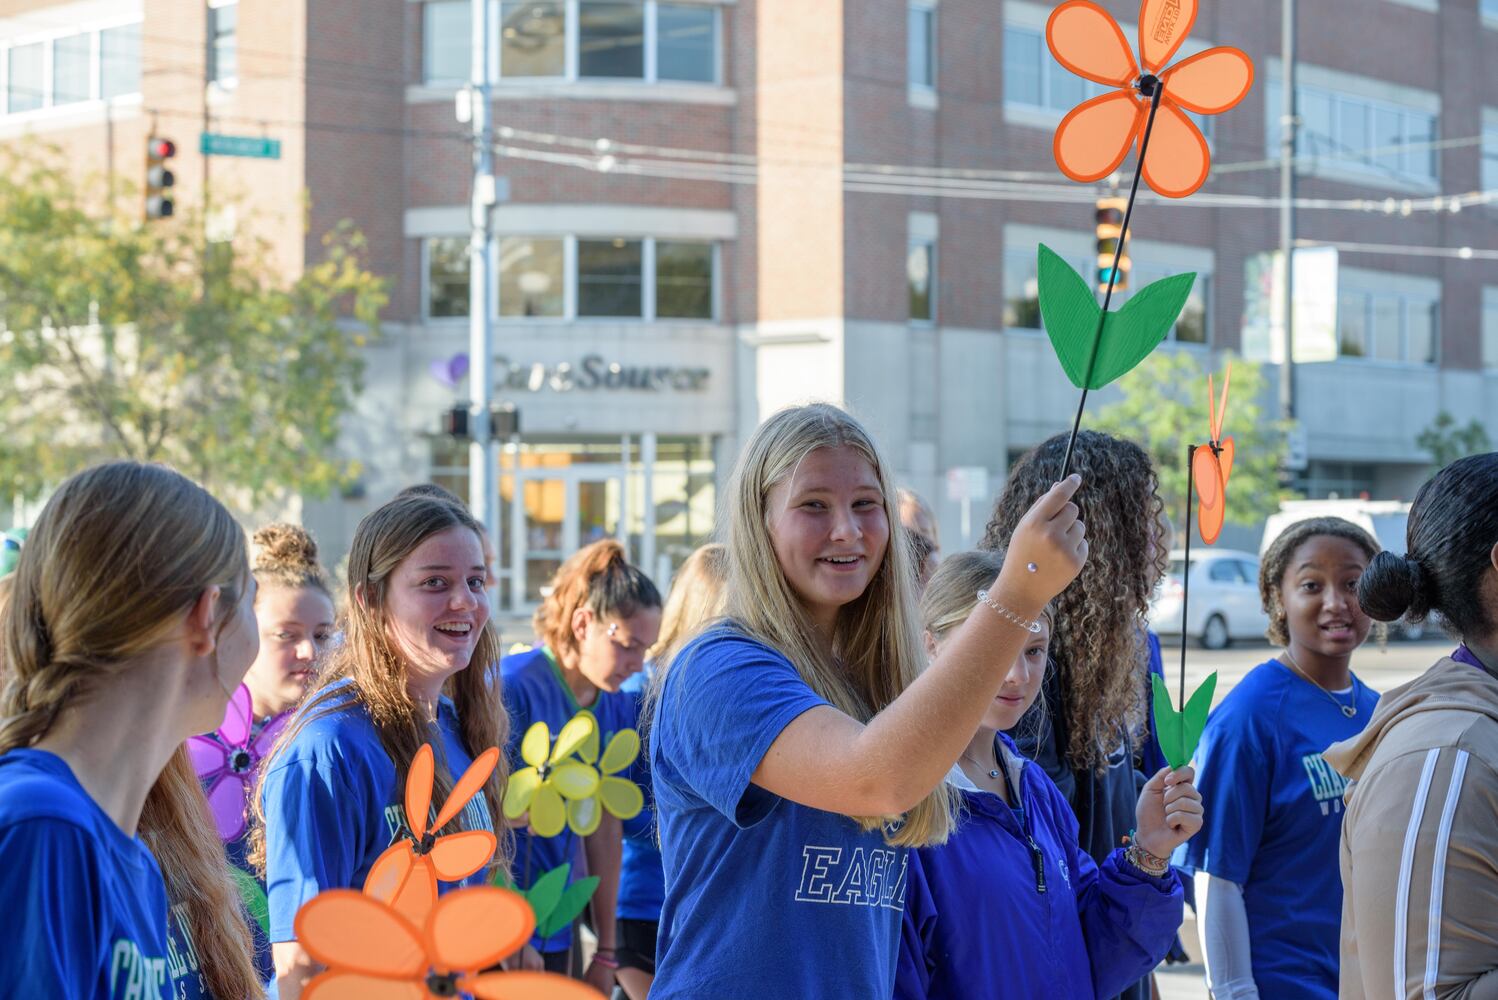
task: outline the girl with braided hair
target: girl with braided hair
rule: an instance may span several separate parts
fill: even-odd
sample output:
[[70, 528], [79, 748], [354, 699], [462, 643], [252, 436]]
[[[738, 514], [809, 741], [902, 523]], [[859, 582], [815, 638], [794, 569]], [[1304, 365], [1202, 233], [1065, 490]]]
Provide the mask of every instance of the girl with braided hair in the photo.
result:
[[262, 995], [250, 957], [250, 940], [216, 832], [182, 741], [216, 726], [258, 649], [244, 535], [226, 509], [199, 486], [163, 466], [116, 461], [68, 478], [46, 504], [22, 553], [0, 639], [0, 837], [0, 899], [24, 920], [13, 920], [0, 956], [0, 996], [170, 999], [167, 903], [176, 903], [178, 919], [190, 927], [210, 992], [233, 1000]]

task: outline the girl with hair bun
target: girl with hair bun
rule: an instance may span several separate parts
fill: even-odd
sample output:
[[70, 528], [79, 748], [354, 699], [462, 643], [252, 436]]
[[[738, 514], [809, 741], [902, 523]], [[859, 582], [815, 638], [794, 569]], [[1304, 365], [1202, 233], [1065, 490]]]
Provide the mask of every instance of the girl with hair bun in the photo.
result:
[[[295, 939], [294, 918], [301, 905], [325, 889], [362, 887], [373, 863], [390, 844], [407, 835], [402, 795], [412, 761], [423, 744], [430, 744], [435, 757], [432, 802], [442, 802], [475, 758], [506, 741], [507, 730], [497, 688], [486, 668], [499, 660], [500, 638], [490, 617], [480, 525], [460, 505], [420, 495], [395, 498], [364, 517], [356, 528], [347, 565], [346, 641], [334, 650], [263, 764], [252, 806], [257, 814], [251, 833], [250, 862], [266, 877], [270, 932], [280, 1000], [296, 1000], [319, 967]], [[439, 893], [461, 885], [485, 884], [509, 861], [500, 811], [508, 770], [501, 762], [480, 791], [442, 831], [489, 830], [499, 837], [497, 858], [461, 883], [439, 882]]]
[[1014, 532], [1008, 558], [930, 665], [925, 666], [915, 599], [916, 574], [888, 465], [863, 425], [838, 407], [820, 403], [781, 410], [757, 427], [737, 460], [724, 503], [728, 581], [724, 619], [699, 634], [658, 671], [650, 692], [648, 745], [666, 881], [653, 1000], [758, 1000], [764, 996], [889, 998], [893, 993], [910, 848], [944, 842], [954, 825], [955, 796], [944, 783], [1048, 601], [1074, 578], [1087, 556], [1085, 531], [1070, 500], [1081, 482], [1075, 475], [1045, 491]]
[[66, 479], [46, 504], [22, 552], [0, 641], [0, 848], [0, 896], [12, 918], [0, 956], [0, 996], [112, 1000], [173, 997], [167, 923], [168, 905], [192, 933], [209, 991], [234, 1000], [261, 995], [241, 906], [183, 740], [216, 726], [257, 652], [254, 598], [243, 533], [225, 508], [200, 487], [164, 466], [116, 461]]
[[[257, 585], [254, 606], [260, 638], [259, 652], [243, 682], [250, 718], [248, 736], [236, 746], [225, 743], [217, 727], [188, 744], [212, 807], [230, 864], [266, 888], [247, 859], [249, 825], [241, 815], [236, 823], [229, 811], [237, 800], [249, 801], [243, 790], [253, 785], [258, 762], [253, 755], [254, 749], [268, 743], [309, 686], [334, 631], [334, 603], [325, 577], [318, 563], [316, 542], [304, 528], [279, 521], [260, 528], [253, 536], [252, 572]], [[211, 997], [191, 933], [175, 919], [171, 923], [173, 964], [178, 1000], [194, 1000]], [[267, 983], [275, 977], [270, 945], [258, 921], [250, 920], [259, 980]], [[245, 704], [237, 700], [229, 711], [242, 712]], [[251, 753], [242, 753], [241, 746], [249, 746]], [[228, 804], [213, 801], [222, 795]]]
[[[1183, 914], [1183, 888], [1165, 858], [1201, 827], [1203, 806], [1188, 767], [1173, 775], [1167, 765], [1156, 772], [1136, 800], [1136, 837], [1097, 864], [1079, 847], [1076, 816], [1044, 770], [1022, 756], [1004, 730], [1013, 728], [1037, 697], [1046, 670], [1051, 618], [1047, 607], [1041, 625], [1015, 657], [967, 747], [945, 780], [963, 802], [961, 819], [945, 845], [921, 847], [912, 855], [894, 1000], [980, 1000], [993, 997], [1061, 997], [1082, 1000], [1111, 995], [1149, 973], [1168, 952]], [[1004, 559], [1000, 553], [979, 550], [949, 557], [934, 571], [920, 603], [927, 650], [934, 656], [975, 607], [975, 593], [999, 573]], [[992, 923], [1001, 913], [1005, 931], [995, 934]]]
[[1388, 1000], [1416, 997], [1486, 997], [1498, 991], [1498, 693], [1498, 452], [1464, 458], [1445, 467], [1420, 488], [1409, 515], [1405, 555], [1381, 552], [1364, 572], [1358, 591], [1363, 610], [1379, 621], [1420, 620], [1435, 612], [1461, 644], [1415, 680], [1385, 693], [1364, 732], [1329, 749], [1324, 758], [1352, 783], [1341, 833], [1342, 916], [1340, 997]]
[[[509, 713], [511, 741], [508, 751], [513, 769], [522, 766], [519, 744], [531, 726], [544, 721], [554, 739], [567, 722], [583, 710], [594, 714], [601, 746], [606, 746], [614, 733], [637, 726], [634, 699], [620, 687], [643, 668], [646, 652], [655, 644], [661, 625], [661, 597], [656, 587], [640, 569], [630, 564], [621, 542], [606, 538], [580, 549], [561, 565], [551, 580], [549, 592], [533, 618], [539, 646], [504, 658], [501, 667], [505, 706]], [[528, 829], [517, 831], [514, 874], [519, 888], [528, 889], [542, 874], [570, 862], [569, 882], [588, 874], [601, 879], [592, 899], [592, 919], [599, 946], [584, 978], [606, 995], [612, 991], [617, 964], [615, 910], [621, 863], [623, 831], [619, 820], [605, 812], [597, 831], [582, 839], [587, 870], [577, 865], [578, 838], [568, 826], [555, 836], [543, 837]], [[573, 942], [572, 928], [567, 926], [549, 938], [534, 937], [527, 960], [534, 965], [537, 951], [548, 972], [568, 973]]]
[[1334, 1000], [1338, 989], [1338, 942], [1342, 889], [1336, 861], [1346, 783], [1322, 757], [1334, 742], [1355, 736], [1368, 725], [1379, 697], [1351, 671], [1351, 660], [1372, 626], [1358, 599], [1359, 581], [1381, 549], [1369, 532], [1341, 518], [1319, 517], [1293, 523], [1268, 547], [1260, 564], [1259, 588], [1271, 642], [1283, 647], [1282, 653], [1251, 670], [1211, 713], [1196, 755], [1201, 790], [1210, 807], [1202, 834], [1185, 846], [1182, 866], [1194, 872], [1199, 932], [1213, 996], [1226, 999], [1295, 997]]

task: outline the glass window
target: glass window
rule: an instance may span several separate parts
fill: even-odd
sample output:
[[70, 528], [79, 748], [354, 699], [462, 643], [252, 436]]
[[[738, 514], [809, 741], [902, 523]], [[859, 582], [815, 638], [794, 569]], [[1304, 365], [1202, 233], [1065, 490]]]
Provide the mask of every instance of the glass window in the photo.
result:
[[923, 87], [934, 87], [934, 29], [935, 11], [927, 5], [910, 4], [907, 13], [908, 82], [912, 85]]
[[1480, 8], [1482, 17], [1498, 19], [1498, 0], [1481, 0]]
[[1498, 289], [1485, 289], [1483, 299], [1482, 324], [1482, 363], [1484, 368], [1493, 369], [1498, 368]]
[[565, 75], [566, 18], [563, 3], [558, 0], [505, 0], [501, 5], [500, 73], [504, 77], [555, 77]]
[[1208, 326], [1211, 276], [1198, 274], [1186, 303], [1176, 323], [1174, 331], [1174, 340], [1181, 343], [1208, 344]]
[[1010, 329], [1038, 330], [1042, 328], [1039, 310], [1038, 293], [1038, 281], [1034, 254], [1025, 250], [1007, 251], [1004, 257], [1004, 326]]
[[52, 104], [58, 105], [89, 100], [91, 93], [91, 53], [92, 33], [67, 36], [53, 40], [53, 81]]
[[559, 238], [504, 237], [498, 241], [499, 313], [500, 317], [561, 317], [564, 313], [564, 263], [563, 240]]
[[1407, 361], [1417, 364], [1434, 364], [1437, 359], [1437, 322], [1438, 304], [1412, 298], [1407, 303]]
[[934, 318], [933, 285], [934, 248], [931, 243], [922, 241], [909, 243], [907, 255], [907, 277], [909, 318], [913, 321], [929, 322]]
[[472, 57], [471, 50], [471, 4], [466, 0], [441, 0], [441, 2], [427, 2], [423, 12], [423, 78], [427, 83], [465, 81], [470, 78]]
[[1009, 103], [1037, 106], [1043, 105], [1042, 82], [1042, 39], [1040, 33], [1007, 26], [1004, 33], [1004, 76], [1005, 100]]
[[1389, 173], [1398, 174], [1405, 169], [1403, 122], [1404, 117], [1398, 110], [1388, 107], [1373, 108], [1373, 132], [1371, 162]]
[[141, 92], [141, 69], [140, 48], [141, 24], [137, 23], [101, 30], [100, 35], [100, 78], [101, 97], [106, 100]]
[[577, 246], [577, 311], [579, 316], [610, 317], [640, 317], [642, 313], [642, 242], [638, 240], [615, 239], [611, 240], [579, 240]]
[[43, 108], [43, 42], [12, 47], [9, 51], [7, 110], [12, 114]]
[[[1303, 122], [1297, 132], [1297, 156], [1335, 156], [1336, 152], [1332, 139], [1335, 130], [1334, 115], [1334, 103], [1330, 94], [1313, 88], [1301, 88], [1297, 110]], [[1269, 114], [1277, 131], [1274, 140], [1276, 146], [1283, 140], [1279, 133], [1279, 110], [1277, 102]]]
[[1368, 316], [1369, 297], [1364, 293], [1342, 290], [1338, 310], [1339, 340], [1339, 355], [1346, 357], [1365, 357], [1369, 355], [1368, 340]]
[[1242, 581], [1236, 560], [1217, 560], [1212, 563], [1209, 573], [1209, 578], [1215, 582], [1225, 582], [1234, 583]]
[[718, 78], [717, 39], [717, 10], [710, 6], [663, 4], [657, 6], [657, 78], [663, 80], [716, 83]]
[[210, 9], [208, 13], [208, 70], [209, 80], [224, 85], [232, 84], [237, 78], [237, 3], [232, 3]]
[[666, 319], [713, 319], [713, 270], [714, 248], [710, 243], [699, 243], [657, 241], [655, 258], [656, 317]]
[[443, 238], [427, 240], [427, 274], [428, 278], [427, 299], [427, 315], [432, 318], [465, 317], [469, 312], [469, 240], [462, 238]]
[[1398, 297], [1381, 295], [1373, 297], [1372, 310], [1372, 350], [1370, 356], [1378, 360], [1397, 361], [1402, 360], [1401, 329], [1401, 301]]
[[1484, 128], [1481, 147], [1482, 165], [1481, 182], [1484, 189], [1491, 189], [1498, 188], [1498, 128]]
[[580, 77], [644, 78], [644, 6], [638, 3], [602, 2], [582, 2], [579, 8], [578, 69]]

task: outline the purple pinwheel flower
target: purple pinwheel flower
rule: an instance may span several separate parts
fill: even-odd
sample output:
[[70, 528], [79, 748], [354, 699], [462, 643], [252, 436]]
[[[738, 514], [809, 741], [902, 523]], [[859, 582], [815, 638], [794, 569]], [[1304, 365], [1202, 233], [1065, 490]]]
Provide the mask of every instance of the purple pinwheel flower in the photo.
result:
[[289, 713], [284, 713], [267, 722], [257, 733], [254, 725], [251, 696], [248, 687], [241, 684], [229, 701], [222, 724], [215, 732], [188, 738], [187, 747], [222, 840], [229, 843], [242, 835], [246, 827], [246, 807], [258, 763], [269, 750], [276, 736], [289, 719]]

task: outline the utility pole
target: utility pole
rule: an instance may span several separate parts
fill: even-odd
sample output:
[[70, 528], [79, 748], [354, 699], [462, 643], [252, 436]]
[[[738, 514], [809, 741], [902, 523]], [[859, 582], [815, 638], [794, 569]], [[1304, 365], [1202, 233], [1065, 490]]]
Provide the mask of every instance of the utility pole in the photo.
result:
[[1282, 0], [1282, 54], [1281, 151], [1280, 178], [1280, 247], [1284, 270], [1284, 288], [1282, 324], [1283, 356], [1279, 374], [1279, 398], [1281, 419], [1289, 421], [1295, 418], [1294, 372], [1293, 344], [1294, 294], [1293, 267], [1295, 168], [1295, 146], [1298, 123], [1296, 109], [1295, 0]]
[[493, 139], [491, 121], [491, 50], [496, 37], [490, 22], [491, 0], [471, 0], [472, 41], [471, 52], [471, 82], [468, 95], [473, 149], [470, 264], [470, 366], [469, 373], [470, 393], [469, 504], [474, 515], [481, 521], [493, 545], [493, 551], [498, 553], [499, 508], [497, 484], [497, 461], [491, 428], [492, 356], [492, 317], [495, 307], [495, 284], [492, 243], [492, 211], [496, 201], [496, 181], [493, 170]]

